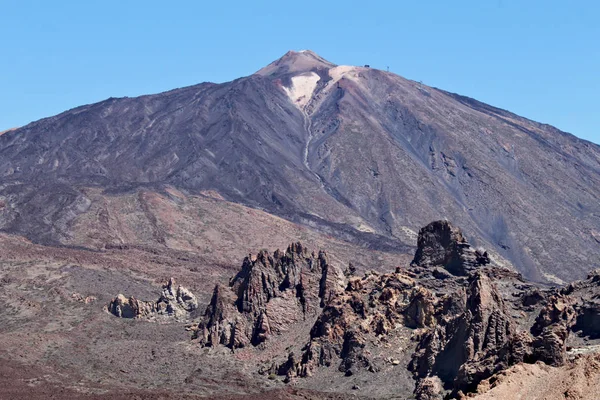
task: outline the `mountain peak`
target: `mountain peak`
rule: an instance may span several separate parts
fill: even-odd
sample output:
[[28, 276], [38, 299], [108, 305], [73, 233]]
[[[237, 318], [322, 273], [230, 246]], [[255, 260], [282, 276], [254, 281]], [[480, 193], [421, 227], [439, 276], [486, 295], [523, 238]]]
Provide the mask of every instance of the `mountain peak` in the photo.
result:
[[280, 58], [271, 63], [265, 67], [256, 72], [256, 74], [265, 76], [274, 75], [279, 75], [288, 73], [305, 72], [313, 71], [321, 69], [329, 69], [337, 66], [310, 50], [302, 50], [300, 51], [289, 51]]

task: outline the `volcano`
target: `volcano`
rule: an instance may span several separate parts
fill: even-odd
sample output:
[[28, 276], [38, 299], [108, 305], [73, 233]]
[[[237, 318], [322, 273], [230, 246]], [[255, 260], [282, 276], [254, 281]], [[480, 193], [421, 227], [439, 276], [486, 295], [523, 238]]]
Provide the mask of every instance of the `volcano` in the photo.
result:
[[375, 68], [334, 65], [312, 51], [289, 52], [252, 75], [221, 84], [206, 83], [135, 98], [111, 98], [96, 104], [82, 106], [0, 135], [0, 230], [26, 237], [37, 243], [99, 249], [131, 241], [176, 249], [177, 234], [164, 229], [157, 211], [140, 203], [136, 206], [141, 215], [133, 234], [125, 238], [122, 211], [109, 209], [122, 196], [168, 195], [176, 191], [180, 199], [209, 195], [275, 216], [360, 247], [384, 251], [412, 253], [418, 228], [433, 220], [446, 219], [461, 227], [475, 246], [484, 246], [498, 262], [512, 266], [532, 280], [557, 282], [583, 276], [600, 263], [600, 147], [548, 125], [541, 124], [463, 96], [433, 88]]

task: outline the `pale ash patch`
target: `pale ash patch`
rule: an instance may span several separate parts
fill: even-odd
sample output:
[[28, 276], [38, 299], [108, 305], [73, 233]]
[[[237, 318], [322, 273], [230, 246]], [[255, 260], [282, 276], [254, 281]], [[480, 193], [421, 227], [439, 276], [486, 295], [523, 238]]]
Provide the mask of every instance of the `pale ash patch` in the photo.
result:
[[566, 282], [558, 277], [552, 274], [548, 273], [542, 272], [542, 276], [548, 281], [552, 283], [560, 285], [564, 285]]
[[291, 78], [292, 83], [291, 87], [282, 87], [292, 102], [302, 111], [311, 99], [320, 78], [315, 72], [311, 72], [296, 76]]
[[368, 225], [360, 223], [356, 226], [356, 228], [357, 230], [363, 232], [371, 233], [375, 233], [376, 232], [373, 228]]
[[404, 226], [401, 226], [400, 229], [404, 234], [407, 238], [413, 242], [416, 242], [418, 238], [418, 233], [408, 227]]
[[599, 353], [600, 351], [600, 345], [591, 345], [589, 346], [575, 347], [570, 350], [567, 351], [567, 354], [571, 356], [593, 353]]
[[326, 86], [322, 92], [327, 93], [334, 89], [339, 81], [343, 78], [353, 81], [356, 84], [364, 88], [364, 83], [361, 79], [360, 72], [365, 68], [352, 66], [343, 65], [341, 66], [337, 66], [329, 69], [328, 72], [331, 79], [327, 82]]
[[331, 83], [335, 83], [345, 76], [349, 78], [358, 78], [357, 67], [351, 66], [347, 66], [343, 65], [339, 66], [329, 69], [329, 74], [332, 79]]
[[596, 240], [599, 244], [600, 242], [600, 233], [594, 230], [591, 230], [591, 234], [595, 241]]

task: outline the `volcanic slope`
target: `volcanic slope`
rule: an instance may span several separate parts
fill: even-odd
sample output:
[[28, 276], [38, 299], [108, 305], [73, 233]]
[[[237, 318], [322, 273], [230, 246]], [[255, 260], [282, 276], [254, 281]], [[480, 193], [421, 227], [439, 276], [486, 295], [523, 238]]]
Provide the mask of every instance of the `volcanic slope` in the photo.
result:
[[75, 242], [74, 221], [87, 220], [96, 200], [87, 195], [89, 187], [116, 197], [142, 189], [162, 193], [173, 187], [188, 197], [210, 189], [229, 201], [254, 207], [363, 246], [407, 252], [419, 227], [434, 219], [448, 218], [462, 227], [475, 245], [484, 245], [498, 260], [507, 259], [527, 277], [536, 280], [571, 280], [600, 265], [600, 147], [574, 136], [462, 96], [417, 83], [388, 72], [365, 67], [337, 66], [310, 51], [291, 52], [252, 75], [222, 84], [206, 83], [139, 98], [112, 98], [96, 104], [83, 106], [0, 135], [0, 230], [20, 234], [40, 243], [63, 244]]

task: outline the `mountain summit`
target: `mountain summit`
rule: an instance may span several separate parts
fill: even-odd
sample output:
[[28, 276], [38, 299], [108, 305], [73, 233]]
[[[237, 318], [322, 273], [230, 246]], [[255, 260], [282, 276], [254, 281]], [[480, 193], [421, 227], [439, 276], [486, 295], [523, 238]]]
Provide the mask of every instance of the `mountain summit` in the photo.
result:
[[[475, 246], [484, 245], [497, 262], [512, 265], [530, 278], [546, 282], [580, 277], [600, 264], [600, 147], [553, 128], [459, 95], [432, 88], [391, 73], [365, 67], [337, 66], [310, 51], [290, 52], [252, 75], [223, 84], [206, 83], [148, 96], [114, 99], [83, 106], [0, 135], [0, 229], [40, 242], [104, 248], [109, 238], [127, 237], [110, 215], [120, 212], [109, 208], [115, 198], [133, 193], [180, 193], [181, 199], [209, 194], [264, 211], [356, 245], [387, 251], [409, 252], [419, 227], [430, 221], [448, 218], [462, 227]], [[166, 247], [180, 239], [166, 237], [145, 205], [138, 211], [154, 228], [144, 236]]]
[[336, 66], [336, 65], [326, 60], [311, 50], [303, 50], [299, 51], [288, 51], [285, 55], [256, 72], [256, 74], [264, 76], [278, 76], [282, 74], [326, 70]]

